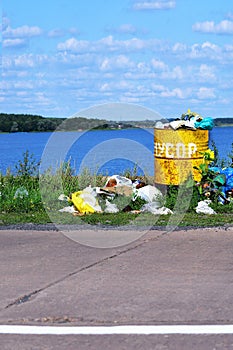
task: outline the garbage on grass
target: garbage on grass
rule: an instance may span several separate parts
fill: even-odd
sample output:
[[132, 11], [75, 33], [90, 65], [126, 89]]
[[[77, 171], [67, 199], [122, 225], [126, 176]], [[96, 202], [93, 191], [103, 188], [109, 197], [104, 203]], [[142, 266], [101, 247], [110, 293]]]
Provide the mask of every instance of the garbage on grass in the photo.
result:
[[29, 194], [27, 190], [23, 187], [19, 187], [16, 191], [14, 195], [14, 199], [19, 199], [17, 198], [21, 199], [25, 199], [23, 198], [28, 197]]
[[[68, 200], [73, 205], [59, 210], [62, 212], [68, 212], [76, 215], [78, 212], [80, 215], [87, 214], [91, 214], [96, 212], [103, 213], [117, 213], [120, 211], [129, 211], [134, 213], [145, 212], [145, 211], [150, 212], [156, 215], [163, 215], [172, 214], [171, 210], [163, 206], [163, 196], [160, 190], [154, 186], [145, 184], [144, 182], [137, 179], [133, 181], [125, 177], [118, 175], [113, 175], [107, 179], [106, 183], [102, 188], [89, 186], [81, 191], [78, 191], [71, 194], [69, 198], [63, 194], [59, 195], [59, 200], [65, 201]], [[132, 209], [133, 205], [140, 197], [141, 201], [141, 208], [137, 210]]]
[[221, 204], [228, 204], [233, 201], [233, 168], [231, 167], [226, 168], [216, 167], [209, 167], [207, 163], [206, 166], [202, 168], [202, 178], [201, 182], [197, 184], [200, 194], [204, 197], [211, 200], [213, 199], [217, 199], [217, 202]]
[[209, 170], [210, 171], [215, 175], [212, 180], [216, 188], [220, 189], [221, 193], [225, 199], [229, 201], [233, 200], [233, 168], [231, 167], [224, 168], [218, 167], [210, 167]]
[[86, 214], [97, 212], [102, 212], [102, 210], [99, 204], [97, 199], [97, 195], [94, 189], [90, 187], [86, 187], [83, 191], [78, 191], [71, 194], [71, 201], [74, 205], [76, 209], [77, 207], [78, 212]]
[[104, 212], [109, 213], [118, 213], [119, 211], [119, 210], [116, 205], [117, 204], [113, 203], [110, 202], [106, 199], [105, 203], [106, 205]]
[[69, 197], [64, 194], [61, 194], [58, 198], [58, 200], [63, 201], [68, 201], [69, 199]]
[[195, 209], [198, 214], [200, 213], [210, 215], [216, 214], [216, 213], [209, 205], [211, 204], [211, 200], [205, 199], [207, 200], [200, 201]]
[[134, 200], [138, 197], [142, 198], [143, 199], [147, 202], [152, 203], [150, 202], [155, 202], [159, 204], [160, 206], [163, 196], [160, 190], [155, 187], [151, 185], [147, 185], [145, 186], [140, 188], [133, 192], [135, 193]]
[[151, 202], [146, 204], [141, 208], [142, 213], [143, 212], [149, 212], [155, 215], [164, 215], [173, 214], [173, 213], [170, 209], [163, 206], [162, 207], [158, 207], [158, 204], [155, 202]]
[[73, 206], [67, 206], [61, 209], [59, 209], [59, 212], [64, 212], [73, 214], [74, 213], [78, 213], [77, 209], [74, 209], [76, 208], [72, 205]]
[[129, 179], [125, 177], [118, 175], [111, 175], [113, 176], [109, 177], [104, 187], [112, 187], [127, 186], [131, 187], [132, 185], [132, 181]]

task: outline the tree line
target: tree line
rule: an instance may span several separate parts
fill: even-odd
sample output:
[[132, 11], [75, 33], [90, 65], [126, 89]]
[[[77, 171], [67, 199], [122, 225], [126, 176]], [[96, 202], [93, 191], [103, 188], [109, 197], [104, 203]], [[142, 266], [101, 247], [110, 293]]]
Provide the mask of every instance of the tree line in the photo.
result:
[[228, 125], [230, 125], [228, 126], [233, 125], [233, 118], [221, 117], [223, 118], [215, 118], [214, 120], [215, 126], [222, 126], [226, 125], [226, 126]]
[[[58, 118], [44, 117], [39, 115], [23, 114], [14, 114], [0, 113], [0, 132], [6, 132], [10, 133], [17, 132], [31, 132], [64, 131], [84, 130], [93, 129], [116, 129], [120, 128], [143, 127], [154, 127], [155, 121], [150, 120], [140, 121], [116, 122], [108, 121], [104, 119], [90, 118], [81, 117], [67, 118]], [[222, 126], [233, 125], [233, 118], [228, 118], [225, 117], [221, 118], [215, 118], [214, 120], [215, 126]]]
[[[10, 114], [0, 113], [0, 132], [7, 132], [11, 133], [16, 132], [35, 132], [60, 131], [73, 131], [77, 130], [100, 129], [114, 129], [119, 128], [119, 122], [114, 122], [108, 121], [104, 119], [90, 118], [81, 117], [65, 118], [54, 118], [44, 117], [39, 115], [21, 114]], [[121, 123], [121, 126], [124, 128], [132, 127], [132, 125], [127, 123]]]
[[21, 114], [10, 114], [0, 113], [0, 132], [22, 132], [45, 131], [53, 131], [61, 124], [64, 119], [60, 118], [46, 118], [39, 115]]

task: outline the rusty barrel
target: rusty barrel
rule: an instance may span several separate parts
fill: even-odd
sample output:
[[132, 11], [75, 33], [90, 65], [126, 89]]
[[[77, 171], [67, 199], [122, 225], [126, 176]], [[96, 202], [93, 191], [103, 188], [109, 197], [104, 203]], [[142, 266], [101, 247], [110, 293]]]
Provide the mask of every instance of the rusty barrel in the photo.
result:
[[195, 181], [200, 181], [201, 177], [200, 173], [192, 167], [199, 166], [203, 161], [203, 155], [199, 152], [203, 152], [208, 149], [209, 135], [208, 130], [203, 130], [199, 129], [195, 130], [183, 129], [174, 130], [170, 129], [158, 129], [154, 128], [154, 160], [155, 174], [154, 179], [156, 184], [171, 185], [178, 185], [184, 182], [191, 173]]

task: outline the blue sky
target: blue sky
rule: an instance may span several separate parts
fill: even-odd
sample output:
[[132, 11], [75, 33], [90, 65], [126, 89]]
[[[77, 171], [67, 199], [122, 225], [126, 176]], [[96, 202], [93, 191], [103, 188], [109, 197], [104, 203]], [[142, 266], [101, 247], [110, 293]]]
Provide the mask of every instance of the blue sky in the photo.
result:
[[12, 113], [29, 113], [49, 116], [68, 117], [84, 109], [107, 103], [119, 103], [139, 105], [156, 111], [166, 118], [179, 116], [189, 108], [205, 116], [219, 117], [224, 116], [233, 116], [233, 12], [232, 1], [174, 0], [43, 0], [36, 2], [25, 0], [10, 0], [4, 2], [2, 12], [2, 47], [1, 112]]

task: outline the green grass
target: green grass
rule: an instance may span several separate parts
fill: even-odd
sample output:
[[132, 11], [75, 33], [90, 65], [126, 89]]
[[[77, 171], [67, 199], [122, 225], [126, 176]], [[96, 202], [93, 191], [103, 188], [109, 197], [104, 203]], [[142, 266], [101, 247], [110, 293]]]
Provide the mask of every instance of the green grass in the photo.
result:
[[[45, 211], [39, 211], [41, 212], [27, 213], [23, 215], [18, 213], [11, 212], [6, 215], [5, 213], [0, 213], [0, 225], [23, 224], [27, 223], [40, 224], [54, 223], [56, 225], [62, 224], [73, 225], [77, 224], [82, 225], [87, 224], [91, 225], [116, 226], [123, 227], [127, 225], [138, 227], [146, 226], [151, 227], [166, 227], [169, 223], [170, 218], [171, 220], [171, 215], [162, 215], [158, 216], [148, 213], [143, 213], [137, 214], [127, 213], [109, 214], [105, 213], [101, 214], [96, 213], [87, 215], [80, 217], [75, 217], [66, 213], [53, 213], [53, 216], [49, 217]], [[174, 226], [183, 227], [216, 227], [228, 224], [233, 224], [233, 214], [228, 214], [208, 215], [192, 213], [186, 213], [180, 222]]]

